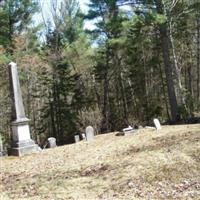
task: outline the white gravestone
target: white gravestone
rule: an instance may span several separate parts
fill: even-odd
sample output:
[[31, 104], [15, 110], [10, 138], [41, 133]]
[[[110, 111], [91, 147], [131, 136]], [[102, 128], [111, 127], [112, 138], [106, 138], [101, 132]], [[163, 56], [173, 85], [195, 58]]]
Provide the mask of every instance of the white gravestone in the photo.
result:
[[133, 128], [133, 127], [129, 125], [128, 127], [123, 129], [123, 130], [124, 135], [128, 135], [131, 134], [131, 135], [137, 131]]
[[81, 133], [82, 140], [86, 140], [86, 136], [85, 133]]
[[86, 127], [86, 131], [85, 129], [86, 135], [86, 140], [88, 141], [94, 138], [94, 128], [91, 126]]
[[25, 115], [20, 85], [19, 80], [16, 63], [12, 62], [9, 65], [9, 69], [11, 93], [12, 103], [12, 121], [11, 123], [12, 133], [11, 154], [13, 155], [20, 156], [34, 152], [37, 152], [39, 148], [31, 138], [30, 136], [29, 121], [30, 121]]
[[153, 121], [155, 126], [158, 131], [159, 129], [160, 131], [161, 127], [160, 123], [158, 119], [154, 119]]
[[123, 132], [126, 132], [133, 131], [133, 127], [129, 125], [128, 127], [123, 129]]
[[57, 147], [56, 142], [56, 138], [52, 137], [51, 137], [47, 139], [48, 143], [48, 147], [51, 148]]
[[80, 136], [79, 135], [75, 135], [74, 138], [75, 143], [79, 142], [80, 140]]

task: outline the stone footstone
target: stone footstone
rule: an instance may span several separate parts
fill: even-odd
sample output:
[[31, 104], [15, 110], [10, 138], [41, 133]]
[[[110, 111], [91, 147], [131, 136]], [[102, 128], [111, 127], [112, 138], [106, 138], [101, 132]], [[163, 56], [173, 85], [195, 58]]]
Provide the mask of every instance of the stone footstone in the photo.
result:
[[80, 136], [79, 135], [75, 135], [74, 138], [75, 143], [79, 142], [80, 140]]

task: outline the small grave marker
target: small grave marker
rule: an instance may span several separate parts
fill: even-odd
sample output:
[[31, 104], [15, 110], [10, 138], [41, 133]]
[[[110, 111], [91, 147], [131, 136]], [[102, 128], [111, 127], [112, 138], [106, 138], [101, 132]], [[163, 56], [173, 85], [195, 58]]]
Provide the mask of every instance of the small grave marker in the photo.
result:
[[133, 127], [129, 125], [128, 127], [123, 129], [123, 131], [124, 135], [128, 135], [134, 133], [135, 131]]
[[80, 139], [79, 135], [75, 135], [74, 137], [75, 143], [76, 143], [80, 141]]
[[82, 140], [86, 140], [86, 134], [85, 133], [81, 133], [81, 138]]
[[158, 131], [159, 129], [160, 131], [161, 127], [160, 123], [158, 119], [154, 119], [153, 121], [155, 126]]
[[129, 125], [128, 127], [123, 129], [123, 132], [132, 131], [133, 129], [134, 128]]
[[86, 127], [86, 131], [85, 129], [86, 135], [86, 140], [88, 141], [94, 139], [94, 128], [91, 126]]
[[57, 146], [56, 143], [56, 139], [57, 138], [51, 137], [47, 139], [48, 143], [48, 147], [51, 148], [55, 148]]

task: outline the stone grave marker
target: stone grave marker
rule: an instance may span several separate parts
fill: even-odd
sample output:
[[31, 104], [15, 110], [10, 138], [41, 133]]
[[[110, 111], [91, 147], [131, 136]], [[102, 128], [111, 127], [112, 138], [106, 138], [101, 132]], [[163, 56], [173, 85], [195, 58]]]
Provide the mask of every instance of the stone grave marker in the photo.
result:
[[39, 147], [35, 143], [31, 138], [30, 136], [29, 121], [30, 121], [25, 115], [20, 85], [16, 63], [12, 62], [10, 63], [9, 64], [9, 72], [10, 84], [10, 88], [12, 103], [12, 117], [11, 121], [12, 137], [11, 147], [10, 154], [12, 155], [21, 156], [25, 154], [29, 154], [34, 152], [38, 152]]
[[123, 129], [123, 132], [127, 132], [132, 131], [134, 130], [132, 126], [129, 125], [128, 127]]
[[127, 135], [135, 133], [136, 131], [133, 127], [129, 125], [128, 127], [123, 129], [122, 132], [123, 130], [124, 135]]
[[91, 126], [87, 126], [85, 131], [86, 133], [86, 140], [88, 141], [94, 139], [94, 128]]
[[48, 147], [51, 148], [55, 148], [57, 146], [56, 143], [56, 139], [57, 138], [51, 137], [47, 139], [48, 143]]
[[159, 129], [160, 131], [161, 127], [160, 123], [158, 119], [154, 119], [153, 121], [155, 126], [158, 131]]
[[82, 140], [86, 140], [86, 134], [85, 133], [81, 133], [81, 138]]
[[80, 136], [79, 135], [75, 135], [74, 137], [75, 143], [79, 142], [80, 140]]

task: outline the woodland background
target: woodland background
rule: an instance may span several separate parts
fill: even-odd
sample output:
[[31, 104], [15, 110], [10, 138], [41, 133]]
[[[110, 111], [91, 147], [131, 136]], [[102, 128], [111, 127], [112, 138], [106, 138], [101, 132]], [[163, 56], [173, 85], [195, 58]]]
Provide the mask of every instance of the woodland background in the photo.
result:
[[[37, 26], [33, 24], [34, 15], [42, 11], [40, 1], [32, 0], [0, 0], [0, 117], [0, 131], [2, 143], [9, 144], [10, 136], [10, 126], [11, 106], [8, 75], [8, 64], [11, 60], [17, 62], [19, 70], [24, 103], [27, 116], [31, 119], [30, 125], [33, 139], [42, 145], [48, 136], [55, 137], [60, 145], [72, 142], [75, 133], [84, 131], [86, 125], [92, 125], [98, 133], [118, 130], [128, 125], [146, 125], [151, 123], [154, 117], [158, 117], [164, 123], [185, 123], [200, 116], [200, 0], [134, 0], [130, 1], [116, 0], [90, 0], [88, 13], [84, 13], [80, 10], [79, 2], [75, 0], [64, 0], [60, 1], [50, 0], [52, 20], [44, 20]], [[93, 20], [96, 28], [92, 30], [83, 29], [85, 20]], [[123, 9], [123, 5], [128, 5], [130, 9]]]

